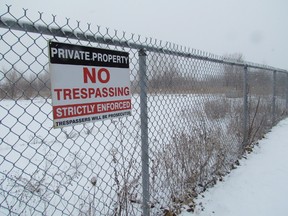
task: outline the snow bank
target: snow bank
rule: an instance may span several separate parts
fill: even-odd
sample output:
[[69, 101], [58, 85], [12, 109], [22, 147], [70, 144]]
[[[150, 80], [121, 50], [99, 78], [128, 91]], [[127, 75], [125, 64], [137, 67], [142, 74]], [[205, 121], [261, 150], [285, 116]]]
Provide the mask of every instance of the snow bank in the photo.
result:
[[192, 215], [204, 216], [272, 216], [270, 215], [284, 216], [288, 215], [288, 141], [288, 119], [283, 120], [268, 133], [265, 138], [260, 141], [258, 147], [255, 147], [253, 153], [249, 155], [247, 159], [242, 159], [238, 168], [225, 177], [223, 182], [219, 182], [215, 186], [204, 193], [197, 200], [197, 206], [194, 213], [185, 212], [180, 215], [185, 216], [194, 216]]

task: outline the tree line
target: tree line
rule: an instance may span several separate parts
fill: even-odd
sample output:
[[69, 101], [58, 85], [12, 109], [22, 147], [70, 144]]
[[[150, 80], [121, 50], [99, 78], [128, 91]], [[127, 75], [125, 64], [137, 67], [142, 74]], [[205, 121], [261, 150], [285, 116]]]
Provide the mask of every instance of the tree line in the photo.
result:
[[0, 99], [21, 99], [19, 98], [27, 99], [31, 99], [37, 97], [50, 97], [50, 88], [51, 84], [50, 80], [50, 76], [47, 70], [43, 70], [41, 73], [37, 74], [30, 72], [23, 73], [22, 71], [15, 69], [17, 68], [13, 68], [9, 70], [5, 69], [1, 70], [0, 77]]
[[[189, 59], [162, 54], [148, 55], [147, 76], [148, 74], [148, 89], [149, 93], [180, 94], [216, 93], [232, 94], [237, 97], [241, 97], [243, 92], [243, 67], [214, 63], [201, 60]], [[0, 99], [15, 99], [20, 98], [29, 99], [37, 97], [43, 97], [47, 98], [51, 96], [50, 89], [51, 84], [49, 71], [44, 69], [37, 74], [32, 72], [23, 72], [15, 68], [8, 70], [4, 69], [0, 71]], [[257, 69], [249, 69], [248, 80], [249, 92], [255, 94], [267, 94], [272, 93], [273, 73]], [[278, 92], [285, 92], [286, 78], [277, 75], [277, 86]], [[135, 76], [131, 83], [131, 88], [132, 94], [139, 93], [139, 78]], [[234, 54], [224, 57], [239, 62], [244, 62], [243, 54]]]

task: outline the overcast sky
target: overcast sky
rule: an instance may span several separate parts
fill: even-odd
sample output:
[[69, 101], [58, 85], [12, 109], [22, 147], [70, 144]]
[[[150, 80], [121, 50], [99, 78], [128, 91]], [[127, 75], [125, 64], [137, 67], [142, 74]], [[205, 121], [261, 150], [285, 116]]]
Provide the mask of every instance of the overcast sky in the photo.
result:
[[219, 55], [234, 53], [242, 53], [245, 60], [262, 64], [262, 63], [288, 70], [288, 0], [171, 0], [56, 0], [0, 0], [0, 12], [3, 12], [5, 4], [14, 6], [10, 9], [16, 12], [23, 8], [29, 9], [28, 14], [37, 14], [37, 11], [44, 12], [45, 16], [56, 15], [59, 19], [67, 17], [73, 20], [78, 20], [84, 23], [89, 23], [131, 33], [139, 34], [144, 37], [150, 37], [161, 40], [165, 42], [167, 41]]

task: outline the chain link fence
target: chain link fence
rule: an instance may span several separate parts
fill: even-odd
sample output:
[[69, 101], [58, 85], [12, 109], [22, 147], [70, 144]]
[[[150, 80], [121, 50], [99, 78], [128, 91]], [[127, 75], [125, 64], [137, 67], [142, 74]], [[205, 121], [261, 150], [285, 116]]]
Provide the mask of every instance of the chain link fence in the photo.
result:
[[[1, 8], [0, 19], [0, 184], [0, 215], [168, 215], [177, 214], [185, 210], [193, 211], [194, 205], [193, 199], [202, 191], [214, 184], [235, 167], [235, 163], [245, 151], [251, 151], [254, 143], [259, 139], [277, 122], [287, 115], [288, 80], [287, 71], [267, 66], [246, 62], [240, 57], [235, 58], [221, 57], [176, 45], [102, 28], [89, 24], [59, 19], [55, 16], [46, 17], [41, 13], [31, 16], [26, 9], [19, 15], [15, 15], [11, 7]], [[129, 52], [133, 111], [131, 116], [57, 129], [53, 129], [47, 40]]]

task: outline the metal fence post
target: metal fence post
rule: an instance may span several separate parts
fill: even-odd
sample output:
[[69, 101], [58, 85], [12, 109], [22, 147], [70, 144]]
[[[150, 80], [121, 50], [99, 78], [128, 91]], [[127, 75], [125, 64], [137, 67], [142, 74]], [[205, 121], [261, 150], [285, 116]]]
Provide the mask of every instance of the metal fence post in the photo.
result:
[[276, 71], [273, 71], [273, 91], [272, 106], [272, 125], [276, 124], [275, 123], [276, 117]]
[[243, 92], [243, 126], [243, 143], [242, 147], [244, 148], [248, 141], [248, 130], [247, 126], [248, 120], [248, 66], [244, 66], [244, 72], [243, 81], [244, 85]]
[[143, 201], [142, 205], [143, 211], [143, 215], [148, 216], [150, 215], [149, 200], [150, 200], [149, 185], [149, 168], [148, 145], [148, 124], [147, 101], [147, 76], [146, 72], [147, 68], [146, 63], [146, 53], [144, 49], [140, 49], [138, 55], [139, 53], [139, 61], [140, 83], [140, 107], [141, 129], [141, 139], [142, 161], [142, 179]]

